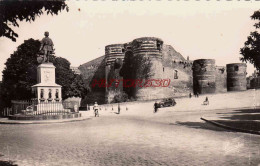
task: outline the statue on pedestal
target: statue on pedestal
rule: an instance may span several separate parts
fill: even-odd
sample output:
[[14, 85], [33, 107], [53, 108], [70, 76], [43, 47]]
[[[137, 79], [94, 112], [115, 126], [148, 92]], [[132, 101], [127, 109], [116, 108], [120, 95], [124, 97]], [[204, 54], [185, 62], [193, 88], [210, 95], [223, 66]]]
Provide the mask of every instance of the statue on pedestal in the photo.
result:
[[52, 102], [52, 89], [49, 89], [48, 98], [49, 103], [51, 100]]
[[46, 31], [44, 34], [45, 36], [41, 41], [40, 52], [38, 57], [37, 60], [40, 63], [48, 63], [49, 61], [49, 56], [52, 54], [54, 54], [53, 43], [51, 39], [49, 37], [49, 32]]

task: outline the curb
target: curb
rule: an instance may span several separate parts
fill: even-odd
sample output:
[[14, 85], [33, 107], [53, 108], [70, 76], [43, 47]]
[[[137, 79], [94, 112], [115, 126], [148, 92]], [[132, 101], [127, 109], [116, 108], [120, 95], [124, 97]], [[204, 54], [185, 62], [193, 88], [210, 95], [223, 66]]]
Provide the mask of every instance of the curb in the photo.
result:
[[205, 119], [201, 117], [200, 119], [204, 121], [212, 124], [216, 126], [220, 127], [234, 131], [248, 133], [253, 134], [260, 135], [260, 132], [259, 131], [249, 130], [242, 129], [228, 126], [224, 125], [220, 123], [215, 122], [210, 120]]
[[64, 120], [62, 121], [58, 120], [60, 121], [54, 120], [38, 121], [32, 121], [20, 120], [22, 121], [15, 120], [17, 121], [12, 120], [2, 121], [0, 119], [0, 124], [4, 124], [9, 125], [7, 124], [16, 125], [23, 124], [21, 125], [28, 124], [44, 124], [59, 123], [63, 123], [70, 122], [81, 121], [89, 119], [92, 119], [90, 118], [73, 118], [75, 119]]

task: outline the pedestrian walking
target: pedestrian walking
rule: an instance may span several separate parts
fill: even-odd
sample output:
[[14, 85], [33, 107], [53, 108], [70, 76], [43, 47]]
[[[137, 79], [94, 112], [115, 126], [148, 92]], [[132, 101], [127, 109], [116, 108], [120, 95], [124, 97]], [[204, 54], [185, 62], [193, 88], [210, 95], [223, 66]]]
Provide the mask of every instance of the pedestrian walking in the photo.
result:
[[199, 97], [199, 93], [197, 91], [196, 93], [195, 91], [194, 96], [198, 98]]
[[93, 107], [95, 116], [95, 117], [98, 116], [99, 118], [99, 112], [98, 111], [99, 107], [96, 101]]
[[118, 114], [120, 114], [120, 103], [118, 103]]
[[157, 101], [156, 101], [154, 105], [154, 112], [155, 114], [158, 110], [158, 106], [159, 108]]

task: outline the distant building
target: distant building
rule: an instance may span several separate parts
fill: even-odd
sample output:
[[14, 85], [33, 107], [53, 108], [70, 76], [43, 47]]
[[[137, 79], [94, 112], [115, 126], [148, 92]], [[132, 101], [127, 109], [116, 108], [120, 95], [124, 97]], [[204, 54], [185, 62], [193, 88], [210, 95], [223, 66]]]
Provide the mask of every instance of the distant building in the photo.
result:
[[252, 76], [247, 77], [247, 80], [248, 88], [253, 89], [259, 89], [260, 87], [260, 77], [257, 73], [257, 71], [254, 71], [253, 75], [252, 73]]

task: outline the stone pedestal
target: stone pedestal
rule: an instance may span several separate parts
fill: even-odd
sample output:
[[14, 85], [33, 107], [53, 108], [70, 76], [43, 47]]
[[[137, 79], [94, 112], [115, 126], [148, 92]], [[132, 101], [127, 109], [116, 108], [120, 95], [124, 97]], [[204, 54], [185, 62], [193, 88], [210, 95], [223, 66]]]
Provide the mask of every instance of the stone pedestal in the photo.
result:
[[37, 99], [39, 103], [48, 102], [61, 102], [61, 86], [55, 83], [55, 66], [51, 63], [42, 63], [44, 64], [40, 64], [37, 69], [37, 84], [33, 86], [32, 87], [33, 92], [34, 92]]

